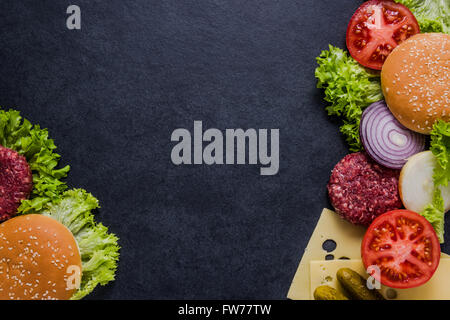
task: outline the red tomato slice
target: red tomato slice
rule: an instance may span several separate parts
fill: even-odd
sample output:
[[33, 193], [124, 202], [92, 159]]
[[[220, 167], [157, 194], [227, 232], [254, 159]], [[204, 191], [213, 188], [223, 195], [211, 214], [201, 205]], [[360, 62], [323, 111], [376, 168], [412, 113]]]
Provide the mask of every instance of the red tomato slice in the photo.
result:
[[386, 58], [395, 47], [403, 41], [411, 36], [420, 32], [420, 29], [417, 20], [408, 8], [401, 4], [396, 3], [390, 0], [372, 0], [364, 3], [357, 9], [351, 19], [347, 29], [346, 41], [348, 49], [352, 57], [365, 67], [380, 70]]
[[394, 288], [410, 288], [419, 286], [427, 282], [432, 276], [438, 267], [441, 253], [439, 240], [431, 224], [422, 216], [412, 211], [406, 210], [393, 210], [381, 215], [374, 220], [368, 229], [364, 237], [362, 244], [362, 259], [366, 269], [370, 266], [377, 266], [380, 271], [379, 275], [374, 274], [373, 277], [386, 286]]

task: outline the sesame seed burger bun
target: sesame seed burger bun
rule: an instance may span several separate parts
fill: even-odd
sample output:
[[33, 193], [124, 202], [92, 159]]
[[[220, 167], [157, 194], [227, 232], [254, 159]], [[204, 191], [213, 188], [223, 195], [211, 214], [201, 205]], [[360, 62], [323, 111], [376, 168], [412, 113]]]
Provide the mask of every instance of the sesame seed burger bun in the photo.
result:
[[381, 75], [382, 90], [387, 104], [393, 114], [401, 124], [414, 131], [424, 134], [429, 134], [434, 123], [438, 120], [450, 121], [450, 35], [439, 33], [426, 33], [415, 35], [403, 42], [393, 50], [386, 60], [382, 68]]
[[36, 214], [31, 214], [13, 218], [0, 225], [0, 300], [21, 299], [31, 300], [38, 299], [68, 299], [74, 294], [73, 284], [69, 289], [68, 284], [75, 271], [68, 272], [68, 266], [78, 267], [81, 275], [81, 260], [77, 244], [71, 232], [61, 223], [49, 217]]

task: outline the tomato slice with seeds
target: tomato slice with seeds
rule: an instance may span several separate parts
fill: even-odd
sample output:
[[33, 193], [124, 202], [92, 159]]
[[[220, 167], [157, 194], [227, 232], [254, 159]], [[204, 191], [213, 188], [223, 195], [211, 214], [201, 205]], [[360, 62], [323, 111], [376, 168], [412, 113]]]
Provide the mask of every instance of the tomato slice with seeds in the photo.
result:
[[438, 267], [441, 253], [439, 240], [431, 224], [422, 216], [412, 211], [406, 210], [393, 210], [381, 215], [374, 220], [368, 229], [363, 239], [362, 246], [362, 259], [366, 269], [370, 266], [375, 266], [379, 268], [380, 273], [371, 275], [384, 285], [394, 288], [410, 288], [419, 286], [427, 282], [432, 276]]
[[364, 3], [357, 9], [351, 19], [347, 29], [346, 41], [348, 49], [352, 57], [364, 66], [373, 69], [381, 70], [383, 64], [386, 58], [395, 47], [403, 41], [415, 34], [419, 33], [420, 29], [417, 20], [408, 8], [403, 5], [390, 0], [372, 0]]

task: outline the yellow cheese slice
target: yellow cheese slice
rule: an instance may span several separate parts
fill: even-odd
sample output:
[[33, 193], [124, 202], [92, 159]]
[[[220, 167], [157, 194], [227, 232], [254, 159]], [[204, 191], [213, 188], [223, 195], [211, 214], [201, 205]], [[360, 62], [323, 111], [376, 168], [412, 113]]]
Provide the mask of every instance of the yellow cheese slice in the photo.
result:
[[[425, 284], [419, 287], [407, 289], [394, 289], [381, 285], [380, 292], [387, 300], [450, 300], [450, 258], [442, 258], [439, 266], [436, 272], [430, 280]], [[314, 300], [313, 295], [315, 288], [322, 285], [328, 285], [342, 292], [342, 288], [337, 280], [336, 275], [337, 271], [341, 268], [349, 268], [357, 272], [362, 276], [367, 279], [368, 276], [361, 260], [330, 260], [328, 261], [311, 261], [310, 264], [310, 298]]]
[[[327, 209], [323, 209], [321, 216], [305, 250], [288, 293], [287, 298], [294, 300], [310, 300], [310, 261], [315, 260], [325, 260], [326, 255], [331, 254], [337, 259], [344, 257], [351, 259], [361, 259], [361, 242], [365, 232], [365, 228], [351, 224], [332, 211]], [[323, 249], [323, 243], [327, 240], [333, 240], [336, 244], [336, 250], [329, 252]]]
[[[307, 246], [290, 287], [287, 297], [293, 300], [310, 300], [310, 261], [315, 260], [325, 260], [327, 255], [333, 255], [334, 259], [338, 259], [344, 257], [350, 259], [360, 259], [361, 255], [360, 250], [362, 239], [365, 233], [366, 229], [360, 226], [356, 226], [343, 219], [336, 213], [327, 209], [323, 209], [322, 213]], [[323, 243], [327, 240], [332, 240], [337, 243], [335, 250], [328, 252], [323, 249]]]

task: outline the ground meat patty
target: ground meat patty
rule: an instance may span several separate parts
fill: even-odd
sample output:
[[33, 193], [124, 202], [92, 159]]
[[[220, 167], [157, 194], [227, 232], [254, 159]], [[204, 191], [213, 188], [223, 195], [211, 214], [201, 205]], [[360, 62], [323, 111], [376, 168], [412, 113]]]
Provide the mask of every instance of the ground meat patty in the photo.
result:
[[27, 199], [31, 192], [32, 188], [32, 174], [29, 166], [25, 158], [17, 153], [16, 151], [0, 146], [0, 222], [8, 219], [15, 215], [22, 200]]
[[353, 223], [367, 226], [379, 215], [391, 210], [402, 208], [402, 203], [399, 195], [398, 186], [398, 182], [400, 171], [386, 168], [376, 163], [366, 154], [362, 152], [346, 155], [334, 168], [328, 186], [328, 191], [331, 202], [336, 211], [344, 218]]

